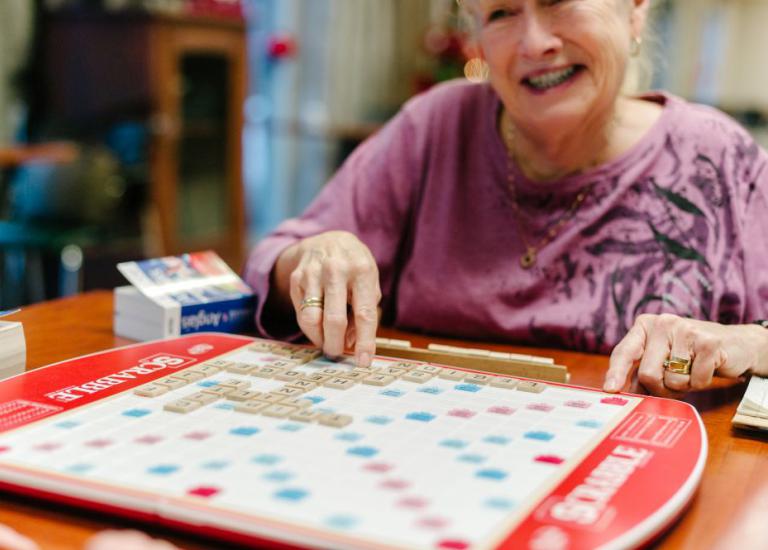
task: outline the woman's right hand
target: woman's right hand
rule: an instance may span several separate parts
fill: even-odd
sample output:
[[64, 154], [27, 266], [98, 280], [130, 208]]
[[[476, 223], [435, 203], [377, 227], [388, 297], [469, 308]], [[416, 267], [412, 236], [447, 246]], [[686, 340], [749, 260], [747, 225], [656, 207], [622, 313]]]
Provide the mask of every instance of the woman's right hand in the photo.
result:
[[375, 350], [375, 340], [378, 321], [378, 304], [381, 297], [378, 268], [371, 252], [354, 234], [343, 231], [330, 231], [304, 239], [286, 249], [277, 260], [273, 273], [275, 284], [280, 295], [289, 296], [300, 328], [307, 337], [329, 357], [341, 356], [345, 348], [354, 348], [356, 362], [359, 367], [369, 367]]

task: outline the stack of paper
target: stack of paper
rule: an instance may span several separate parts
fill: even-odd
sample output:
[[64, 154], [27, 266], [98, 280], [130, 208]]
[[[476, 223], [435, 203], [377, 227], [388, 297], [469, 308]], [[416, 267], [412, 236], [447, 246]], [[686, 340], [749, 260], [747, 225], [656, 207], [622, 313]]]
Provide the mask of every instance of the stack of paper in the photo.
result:
[[744, 396], [738, 407], [737, 412], [732, 421], [734, 425], [741, 427], [763, 429], [768, 430], [768, 378], [764, 378], [757, 376], [752, 376]]
[[24, 372], [26, 361], [26, 346], [22, 323], [9, 321], [0, 321], [0, 380]]
[[214, 252], [206, 251], [135, 262], [118, 263], [118, 269], [134, 285], [115, 288], [114, 296], [114, 330], [117, 335], [138, 340], [150, 340], [203, 331], [232, 332], [246, 332], [252, 327], [254, 311], [254, 297], [251, 290]]

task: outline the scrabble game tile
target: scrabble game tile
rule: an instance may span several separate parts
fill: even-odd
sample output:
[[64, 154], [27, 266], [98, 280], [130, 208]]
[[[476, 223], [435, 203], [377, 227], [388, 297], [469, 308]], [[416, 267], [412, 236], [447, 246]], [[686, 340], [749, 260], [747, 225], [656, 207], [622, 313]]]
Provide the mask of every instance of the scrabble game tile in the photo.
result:
[[273, 392], [264, 393], [255, 398], [259, 401], [272, 404], [281, 402], [289, 398], [285, 394], [280, 394]]
[[219, 366], [207, 362], [200, 365], [193, 367], [189, 370], [199, 372], [206, 377], [210, 376], [219, 372], [222, 370]]
[[335, 377], [340, 375], [344, 373], [345, 372], [341, 369], [333, 368], [324, 368], [319, 371], [322, 374], [329, 375], [327, 376]]
[[300, 389], [292, 387], [285, 386], [271, 392], [272, 393], [282, 395], [286, 397], [293, 398], [297, 397], [305, 393], [305, 390]]
[[532, 393], [541, 393], [546, 389], [546, 384], [539, 382], [529, 381], [520, 381], [517, 386], [517, 390]]
[[370, 374], [363, 372], [358, 372], [354, 370], [352, 371], [344, 372], [339, 376], [355, 381], [360, 381], [364, 378]]
[[293, 360], [299, 360], [303, 363], [309, 362], [321, 356], [322, 355], [322, 351], [318, 349], [310, 348], [302, 348], [293, 352], [289, 357]]
[[347, 378], [339, 377], [335, 377], [323, 383], [323, 386], [335, 389], [345, 390], [355, 386], [356, 382]]
[[153, 383], [149, 383], [134, 390], [134, 394], [144, 397], [156, 397], [164, 394], [169, 391], [169, 387], [164, 385]]
[[155, 381], [156, 384], [161, 384], [168, 387], [171, 390], [178, 389], [187, 385], [191, 382], [190, 381], [172, 376], [170, 376]]
[[299, 379], [304, 375], [301, 371], [289, 370], [278, 373], [274, 376], [274, 379], [282, 381], [291, 381]]
[[270, 404], [262, 401], [252, 400], [242, 402], [238, 403], [234, 406], [234, 411], [241, 412], [251, 414], [257, 414], [267, 408]]
[[319, 415], [317, 419], [320, 424], [327, 426], [341, 428], [346, 426], [350, 424], [353, 420], [351, 416], [342, 414], [330, 413], [323, 413]]
[[334, 377], [329, 375], [319, 374], [304, 374], [302, 379], [307, 381], [316, 383], [321, 384], [328, 380]]
[[236, 379], [229, 379], [222, 382], [219, 382], [218, 386], [225, 386], [233, 388], [239, 390], [247, 390], [250, 386], [250, 382], [242, 380]]
[[174, 373], [173, 377], [182, 379], [190, 383], [191, 383], [202, 379], [206, 377], [200, 372], [190, 369]]
[[354, 372], [359, 372], [368, 375], [372, 374], [377, 371], [375, 371], [371, 368], [368, 368], [356, 367], [351, 371]]
[[364, 384], [376, 386], [384, 386], [388, 385], [393, 382], [395, 378], [391, 376], [383, 374], [372, 374], [362, 380], [363, 385]]
[[439, 378], [454, 381], [462, 380], [467, 373], [464, 371], [453, 369], [441, 369], [438, 375]]
[[289, 416], [293, 414], [299, 410], [295, 407], [286, 405], [281, 403], [277, 404], [270, 404], [260, 412], [265, 416], [276, 418], [284, 418]]
[[171, 412], [182, 413], [187, 413], [195, 410], [201, 407], [203, 404], [197, 401], [192, 401], [185, 399], [180, 399], [175, 401], [165, 404], [163, 408], [167, 411]]
[[424, 364], [424, 365], [417, 366], [415, 370], [416, 370], [433, 374], [439, 374], [439, 372], [443, 369], [440, 367], [432, 365]]
[[513, 389], [518, 386], [519, 380], [512, 378], [501, 376], [492, 376], [490, 382], [490, 386], [497, 387], [507, 389]]
[[384, 367], [377, 372], [383, 374], [397, 378], [410, 371], [405, 369], [394, 367]]
[[464, 380], [468, 383], [482, 385], [488, 384], [491, 380], [491, 376], [477, 373], [473, 373], [465, 376]]
[[303, 408], [294, 413], [289, 416], [289, 419], [296, 421], [305, 422], [309, 422], [316, 421], [322, 413], [305, 408]]
[[222, 359], [213, 359], [205, 362], [199, 366], [204, 366], [216, 368], [220, 370], [226, 369], [233, 362], [228, 360]]
[[207, 393], [221, 397], [225, 397], [229, 394], [238, 390], [229, 386], [224, 386], [216, 385], [207, 388], [201, 389], [202, 393]]
[[291, 370], [300, 364], [295, 361], [289, 360], [278, 360], [270, 362], [270, 367], [286, 370]]
[[195, 401], [205, 405], [209, 404], [216, 401], [221, 398], [221, 395], [209, 393], [202, 391], [196, 393], [186, 396], [185, 399], [191, 401]]
[[286, 386], [299, 389], [303, 391], [310, 391], [318, 387], [318, 383], [311, 382], [303, 379], [299, 379], [288, 383]]
[[418, 370], [412, 370], [401, 377], [402, 381], [403, 380], [409, 381], [417, 383], [423, 383], [433, 378], [434, 374]]
[[276, 355], [285, 356], [289, 356], [297, 352], [299, 348], [295, 346], [288, 344], [277, 344], [269, 351]]
[[268, 342], [257, 341], [253, 343], [247, 348], [251, 351], [260, 352], [271, 352], [274, 346], [274, 343]]
[[311, 400], [300, 397], [296, 398], [289, 398], [282, 401], [281, 404], [289, 406], [294, 406], [301, 410], [302, 409], [308, 408], [315, 403]]
[[397, 368], [403, 368], [401, 369], [411, 370], [416, 368], [424, 364], [419, 362], [405, 361], [399, 361], [389, 366]]
[[226, 369], [227, 372], [238, 374], [248, 374], [256, 368], [257, 368], [257, 365], [240, 362], [232, 362]]
[[250, 373], [253, 376], [270, 379], [275, 377], [278, 374], [284, 371], [285, 369], [278, 368], [271, 366], [261, 366], [252, 370]]
[[226, 394], [226, 399], [233, 401], [242, 402], [252, 400], [262, 395], [262, 392], [249, 390], [241, 390], [231, 389], [233, 390]]

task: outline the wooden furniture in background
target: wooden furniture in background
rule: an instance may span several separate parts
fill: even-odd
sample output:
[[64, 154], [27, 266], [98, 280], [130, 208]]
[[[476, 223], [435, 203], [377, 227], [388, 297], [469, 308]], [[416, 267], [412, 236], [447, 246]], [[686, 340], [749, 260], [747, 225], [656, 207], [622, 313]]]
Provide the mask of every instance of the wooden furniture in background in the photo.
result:
[[82, 12], [62, 12], [48, 15], [45, 54], [49, 117], [68, 130], [98, 135], [123, 121], [137, 121], [149, 130], [148, 155], [148, 217], [151, 236], [148, 255], [165, 255], [211, 248], [217, 251], [235, 270], [240, 268], [245, 252], [245, 226], [241, 139], [246, 88], [245, 24], [239, 20], [123, 13], [113, 15]]
[[[709, 440], [709, 453], [701, 485], [691, 504], [680, 519], [653, 547], [665, 549], [764, 549], [768, 536], [768, 524], [765, 520], [765, 512], [768, 508], [768, 434], [733, 431], [730, 422], [744, 390], [744, 385], [719, 384], [712, 389], [690, 396], [689, 401], [697, 407], [704, 422]], [[131, 343], [112, 334], [112, 293], [105, 291], [97, 291], [70, 298], [33, 305], [7, 319], [23, 321], [27, 343], [27, 368], [31, 369], [68, 358]], [[137, 527], [126, 520], [87, 513], [0, 493], [0, 521], [33, 538], [45, 550], [79, 550], [89, 535], [101, 529]], [[383, 337], [410, 340], [414, 346], [423, 347], [433, 343], [548, 356], [569, 368], [572, 384], [600, 388], [608, 361], [608, 357], [560, 350], [539, 349], [428, 337], [385, 328], [378, 332]], [[173, 541], [187, 549], [201, 548], [222, 549], [222, 544], [188, 539], [151, 526], [139, 525], [143, 530]]]

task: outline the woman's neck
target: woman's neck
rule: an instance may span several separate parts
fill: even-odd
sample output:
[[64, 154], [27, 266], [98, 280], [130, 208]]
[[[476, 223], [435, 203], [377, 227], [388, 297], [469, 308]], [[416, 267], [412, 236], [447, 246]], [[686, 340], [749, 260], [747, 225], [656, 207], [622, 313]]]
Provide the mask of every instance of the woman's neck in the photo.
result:
[[573, 125], [569, 128], [538, 129], [515, 126], [506, 110], [502, 110], [499, 123], [502, 138], [510, 154], [525, 176], [534, 181], [553, 181], [569, 175], [580, 173], [616, 158], [635, 144], [655, 122], [661, 111], [658, 105], [640, 100], [619, 97], [613, 110], [601, 118], [596, 118]]

